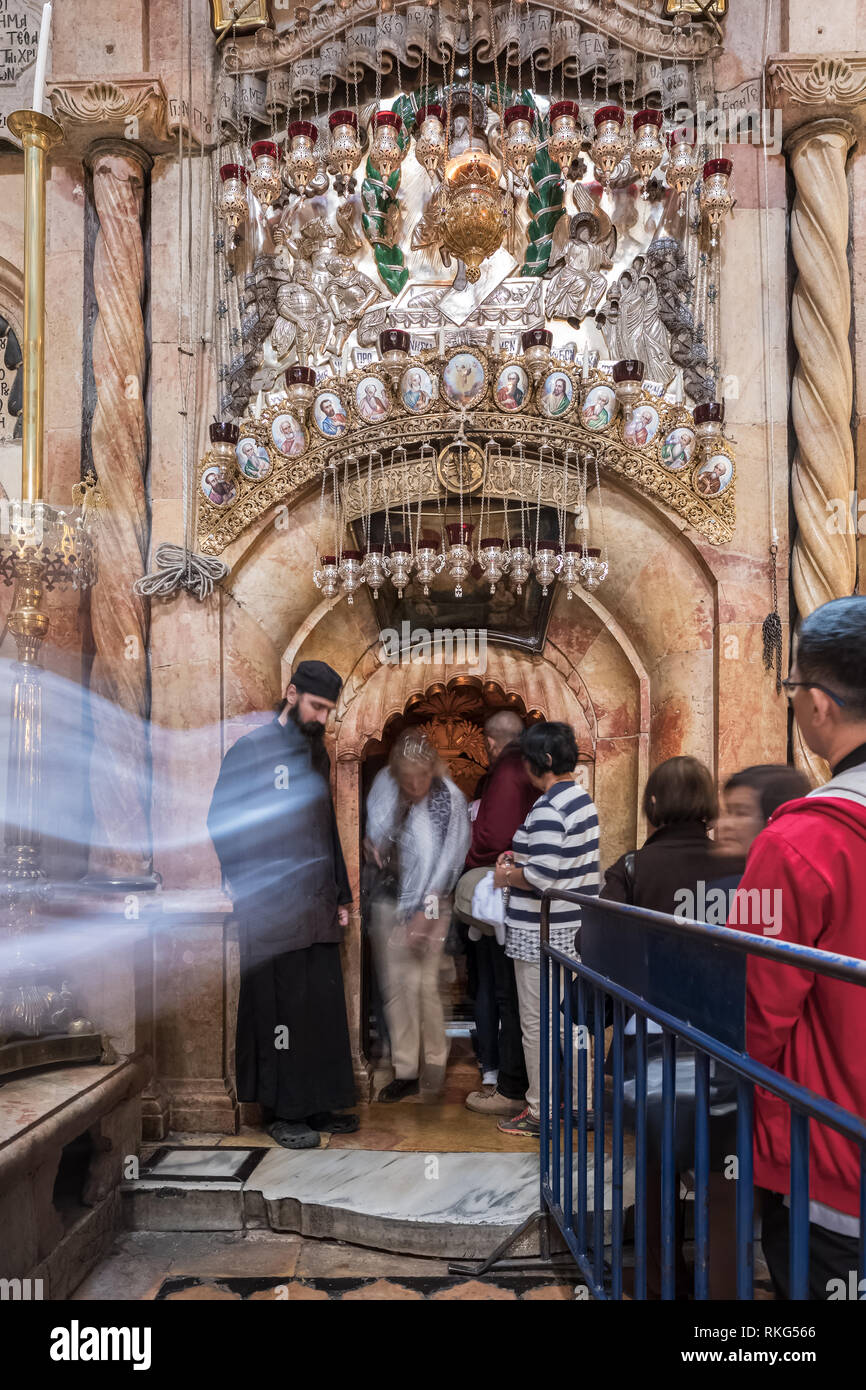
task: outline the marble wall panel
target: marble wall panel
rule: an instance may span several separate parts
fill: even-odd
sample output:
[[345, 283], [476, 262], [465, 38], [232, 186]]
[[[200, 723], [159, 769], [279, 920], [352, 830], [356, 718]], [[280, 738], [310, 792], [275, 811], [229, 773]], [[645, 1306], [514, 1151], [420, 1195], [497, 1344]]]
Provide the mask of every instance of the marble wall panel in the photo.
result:
[[[734, 378], [725, 401], [728, 425], [764, 423], [772, 417], [779, 424], [787, 421], [787, 301], [785, 267], [786, 215], [784, 207], [772, 207], [768, 214], [748, 206], [741, 209], [739, 205], [726, 220], [722, 234], [722, 290], [720, 308], [722, 375]], [[765, 358], [769, 354], [771, 389], [765, 379]], [[731, 152], [737, 169], [741, 151], [734, 146]], [[766, 263], [765, 239], [769, 240], [769, 267]], [[752, 157], [748, 156], [743, 162], [748, 169]], [[761, 292], [769, 281], [771, 291]]]
[[783, 0], [782, 8], [784, 19], [782, 38], [784, 50], [793, 53], [853, 52], [863, 48], [866, 43], [866, 14], [860, 0], [834, 0], [833, 6], [817, 6], [810, 0]]
[[220, 631], [221, 623], [219, 594], [201, 605], [185, 593], [166, 605], [154, 604], [152, 618], [152, 720], [153, 794], [152, 817], [155, 868], [162, 873], [166, 887], [219, 886], [219, 866], [206, 830], [206, 815], [223, 752], [222, 731]]
[[223, 618], [224, 666], [224, 718], [231, 723], [227, 741], [232, 741], [255, 724], [249, 717], [269, 712], [272, 704], [281, 696], [280, 654], [269, 637], [252, 615], [227, 594], [225, 599]]
[[640, 804], [643, 788], [640, 776], [642, 735], [634, 735], [629, 737], [601, 738], [597, 741], [594, 798], [599, 818], [600, 860], [602, 872], [622, 854], [642, 842]]
[[[849, 177], [852, 199], [852, 237], [853, 245], [852, 268], [853, 331], [854, 341], [854, 414], [856, 469], [856, 485], [858, 496], [858, 518], [855, 524], [858, 531], [858, 558], [859, 592], [866, 590], [866, 505], [859, 511], [859, 499], [866, 501], [866, 418], [860, 404], [866, 397], [866, 152], [854, 151], [849, 166]], [[866, 29], [866, 0], [863, 0], [862, 8], [864, 29]]]
[[371, 602], [365, 594], [360, 593], [351, 608], [343, 600], [331, 609], [298, 651], [295, 662], [307, 659], [325, 660], [345, 678], [371, 644], [378, 641], [378, 627]]
[[57, 4], [53, 10], [50, 74], [66, 77], [77, 75], [102, 78], [144, 71], [148, 66], [147, 43], [148, 15], [149, 6], [147, 0], [100, 0], [99, 6], [89, 11], [85, 20], [80, 5]]
[[765, 671], [763, 664], [763, 641], [760, 623], [732, 623], [720, 625], [717, 698], [718, 708], [718, 778], [721, 785], [733, 772], [758, 763], [787, 761], [787, 737], [788, 717], [786, 696], [776, 693], [774, 673]]
[[321, 599], [312, 579], [318, 521], [319, 498], [310, 496], [288, 514], [277, 509], [258, 532], [253, 542], [243, 555], [235, 558], [228, 587], [238, 604], [252, 613], [280, 652], [284, 651], [300, 625]]
[[651, 712], [649, 769], [669, 757], [688, 754], [699, 758], [714, 770], [716, 758], [716, 728], [714, 654], [710, 648], [705, 650], [674, 652], [664, 656], [656, 663], [651, 674]]
[[[767, 14], [765, 5], [738, 6], [732, 23], [730, 19], [724, 25], [724, 51], [714, 62], [714, 74], [717, 90], [724, 91], [760, 74], [761, 58], [767, 24]], [[768, 53], [778, 52], [783, 45], [780, 37], [782, 30], [780, 11], [784, 11], [786, 0], [782, 0], [781, 6], [769, 4]]]

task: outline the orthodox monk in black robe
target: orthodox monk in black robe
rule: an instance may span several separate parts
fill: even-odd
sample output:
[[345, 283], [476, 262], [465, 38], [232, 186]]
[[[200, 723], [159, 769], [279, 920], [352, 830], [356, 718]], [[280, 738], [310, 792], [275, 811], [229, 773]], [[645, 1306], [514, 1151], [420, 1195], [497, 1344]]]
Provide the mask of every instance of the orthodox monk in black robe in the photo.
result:
[[282, 710], [273, 721], [237, 741], [224, 757], [208, 818], [208, 827], [230, 888], [239, 925], [241, 978], [237, 1026], [236, 1066], [238, 1100], [262, 1105], [273, 1137], [286, 1148], [318, 1147], [320, 1131], [349, 1132], [358, 1128], [358, 1116], [335, 1113], [354, 1103], [355, 1095], [340, 957], [341, 930], [347, 923], [351, 895], [330, 792], [328, 757], [323, 744], [324, 727], [343, 683], [337, 673], [323, 662], [303, 661], [293, 675]]

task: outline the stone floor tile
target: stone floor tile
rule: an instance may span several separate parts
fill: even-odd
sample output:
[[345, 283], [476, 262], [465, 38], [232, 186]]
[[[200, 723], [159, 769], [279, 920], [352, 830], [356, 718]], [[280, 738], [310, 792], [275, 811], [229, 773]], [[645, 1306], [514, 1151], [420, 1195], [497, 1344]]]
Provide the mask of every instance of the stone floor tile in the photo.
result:
[[289, 1285], [288, 1294], [289, 1301], [328, 1301], [329, 1295], [323, 1290], [315, 1289], [301, 1283], [295, 1282]]
[[448, 1272], [447, 1261], [413, 1256], [404, 1256], [341, 1243], [310, 1240], [304, 1239], [295, 1270], [296, 1278], [361, 1277], [367, 1275], [381, 1278], [419, 1276], [445, 1276]]
[[198, 1250], [177, 1256], [172, 1262], [170, 1270], [172, 1276], [287, 1277], [294, 1276], [302, 1242], [300, 1237], [288, 1234], [278, 1235], [263, 1232], [249, 1234], [240, 1239], [203, 1251]]
[[149, 1258], [127, 1253], [109, 1254], [69, 1296], [70, 1301], [142, 1301], [153, 1299], [167, 1274], [170, 1266], [167, 1259]]
[[431, 1295], [431, 1301], [488, 1301], [492, 1300], [501, 1301], [517, 1301], [517, 1296], [513, 1291], [477, 1280], [469, 1280], [451, 1288], [438, 1291]]
[[344, 1293], [340, 1301], [424, 1301], [422, 1294], [391, 1280], [379, 1279], [372, 1283]]
[[213, 1284], [195, 1284], [186, 1289], [173, 1292], [166, 1295], [165, 1301], [242, 1301], [240, 1294]]

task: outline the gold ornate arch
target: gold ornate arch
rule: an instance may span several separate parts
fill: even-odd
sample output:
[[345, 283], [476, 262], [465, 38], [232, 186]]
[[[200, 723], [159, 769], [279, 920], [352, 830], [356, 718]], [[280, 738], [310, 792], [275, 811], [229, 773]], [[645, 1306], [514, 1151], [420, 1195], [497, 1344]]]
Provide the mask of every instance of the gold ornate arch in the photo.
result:
[[[259, 421], [244, 420], [240, 436], [257, 438], [273, 460], [270, 473], [262, 482], [238, 477], [236, 499], [228, 506], [214, 506], [204, 499], [199, 500], [199, 541], [202, 552], [216, 555], [275, 506], [293, 506], [322, 483], [323, 473], [334, 468], [341, 483], [347, 456], [354, 461], [344, 492], [347, 519], [354, 520], [370, 507], [377, 511], [406, 499], [428, 501], [443, 494], [436, 466], [437, 452], [457, 435], [461, 417], [448, 409], [417, 416], [398, 408], [386, 423], [353, 429], [351, 438], [309, 443], [303, 455], [284, 457], [270, 446], [269, 419], [281, 407], [271, 407]], [[719, 498], [705, 499], [693, 489], [694, 468], [673, 474], [661, 462], [660, 446], [665, 433], [678, 427], [694, 428], [688, 411], [646, 395], [647, 403], [664, 413], [666, 423], [659, 430], [653, 447], [640, 449], [627, 444], [620, 421], [604, 432], [585, 429], [576, 412], [571, 419], [553, 420], [529, 411], [516, 416], [477, 408], [466, 421], [467, 438], [487, 451], [487, 492], [492, 496], [533, 501], [539, 498], [544, 505], [575, 507], [579, 499], [576, 469], [566, 485], [564, 471], [548, 449], [561, 461], [567, 452], [596, 454], [601, 472], [617, 475], [638, 491], [655, 498], [715, 546], [731, 541], [735, 526], [735, 480]], [[368, 487], [366, 460], [377, 455], [376, 469]], [[209, 452], [200, 463], [201, 476], [214, 465], [214, 456]], [[522, 475], [518, 453], [522, 445], [527, 467]], [[718, 451], [730, 454], [723, 440]]]

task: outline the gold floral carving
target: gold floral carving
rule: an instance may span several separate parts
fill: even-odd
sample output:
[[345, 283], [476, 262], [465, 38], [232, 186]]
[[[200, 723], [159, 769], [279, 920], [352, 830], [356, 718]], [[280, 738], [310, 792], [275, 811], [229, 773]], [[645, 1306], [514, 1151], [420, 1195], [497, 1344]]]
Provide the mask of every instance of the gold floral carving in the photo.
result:
[[107, 857], [90, 868], [138, 876], [149, 866], [147, 759], [148, 682], [146, 657], [149, 623], [147, 602], [133, 592], [133, 582], [145, 572], [149, 533], [145, 475], [147, 464], [147, 424], [145, 406], [147, 355], [143, 309], [145, 269], [141, 222], [147, 154], [132, 147], [117, 153], [102, 152], [93, 160], [93, 196], [99, 224], [94, 253], [93, 280], [98, 312], [93, 332], [92, 359], [97, 398], [91, 429], [92, 456], [105, 504], [97, 511], [97, 547], [101, 572], [111, 576], [111, 584], [96, 584], [90, 603], [95, 649], [91, 688], [130, 718], [101, 724], [91, 774], [92, 797], [97, 830], [92, 840]]
[[[856, 582], [856, 536], [829, 530], [828, 519], [833, 499], [847, 500], [855, 488], [855, 458], [851, 427], [853, 375], [849, 338], [851, 311], [850, 271], [847, 258], [849, 204], [845, 165], [855, 132], [846, 121], [829, 119], [816, 121], [794, 133], [788, 151], [796, 188], [791, 220], [791, 244], [797, 272], [792, 301], [792, 329], [798, 356], [792, 383], [792, 418], [797, 441], [792, 476], [792, 495], [798, 526], [792, 557], [792, 581], [798, 610], [803, 617], [828, 600], [853, 593]], [[826, 765], [801, 743], [797, 759], [818, 782], [826, 779]]]

